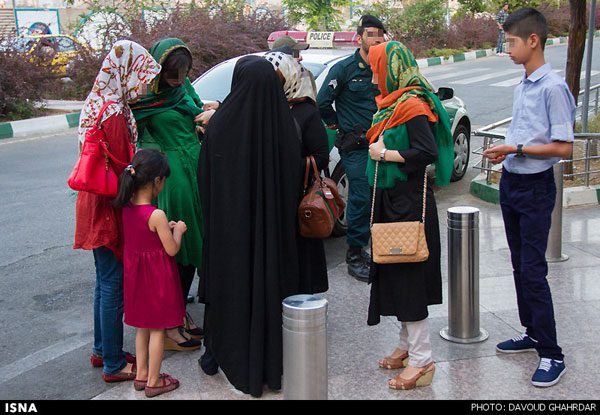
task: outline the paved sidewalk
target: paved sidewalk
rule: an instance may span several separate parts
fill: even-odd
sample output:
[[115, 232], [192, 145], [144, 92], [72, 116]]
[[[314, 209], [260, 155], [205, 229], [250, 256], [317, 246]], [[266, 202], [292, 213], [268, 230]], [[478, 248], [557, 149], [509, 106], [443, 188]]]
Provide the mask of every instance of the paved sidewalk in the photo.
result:
[[[409, 391], [395, 391], [387, 388], [386, 380], [397, 372], [378, 369], [377, 360], [392, 351], [397, 343], [399, 328], [394, 318], [383, 318], [380, 325], [373, 327], [366, 326], [369, 286], [348, 276], [345, 264], [332, 264], [329, 271], [330, 291], [325, 295], [329, 302], [328, 325], [329, 399], [481, 399], [486, 400], [509, 399], [600, 399], [600, 357], [597, 352], [600, 327], [600, 218], [598, 207], [565, 209], [563, 219], [563, 252], [571, 257], [567, 262], [550, 264], [549, 279], [554, 299], [559, 343], [564, 349], [567, 372], [557, 386], [545, 389], [533, 387], [529, 381], [539, 361], [535, 352], [501, 356], [495, 352], [495, 343], [521, 333], [508, 251], [499, 207], [479, 200], [469, 195], [452, 195], [452, 187], [438, 193], [442, 247], [442, 263], [444, 279], [444, 304], [430, 307], [430, 330], [437, 370], [432, 386]], [[481, 327], [490, 332], [490, 338], [483, 343], [463, 345], [448, 342], [439, 337], [439, 330], [447, 325], [447, 273], [446, 208], [459, 205], [477, 206], [480, 210], [480, 299]], [[177, 391], [164, 395], [158, 399], [253, 399], [230, 386], [222, 371], [212, 377], [205, 376], [196, 362], [203, 350], [189, 353], [166, 352], [162, 370], [180, 379], [182, 385]], [[143, 393], [135, 392], [131, 383], [123, 383], [96, 397], [96, 399], [145, 399]], [[283, 399], [283, 394], [266, 391], [262, 399]], [[202, 305], [194, 304], [190, 311], [201, 321]]]

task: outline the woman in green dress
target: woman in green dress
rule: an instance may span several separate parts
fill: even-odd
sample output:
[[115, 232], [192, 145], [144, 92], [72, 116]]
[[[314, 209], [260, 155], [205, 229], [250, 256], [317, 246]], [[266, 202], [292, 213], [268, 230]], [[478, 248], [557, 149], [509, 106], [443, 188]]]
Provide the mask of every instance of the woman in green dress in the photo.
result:
[[[149, 51], [162, 67], [160, 74], [155, 78], [147, 96], [131, 107], [138, 125], [139, 137], [138, 145], [142, 148], [159, 149], [167, 155], [172, 173], [158, 198], [158, 208], [164, 210], [171, 221], [184, 221], [188, 229], [182, 240], [181, 248], [176, 257], [182, 288], [182, 300], [185, 305], [195, 273], [201, 266], [203, 235], [202, 218], [197, 181], [197, 166], [201, 147], [196, 131], [196, 124], [201, 118], [203, 104], [193, 88], [187, 75], [192, 66], [192, 56], [188, 47], [180, 39], [168, 38], [155, 43]], [[198, 339], [203, 333], [191, 320], [188, 313], [183, 326], [167, 330], [164, 350], [196, 350], [201, 344]]]

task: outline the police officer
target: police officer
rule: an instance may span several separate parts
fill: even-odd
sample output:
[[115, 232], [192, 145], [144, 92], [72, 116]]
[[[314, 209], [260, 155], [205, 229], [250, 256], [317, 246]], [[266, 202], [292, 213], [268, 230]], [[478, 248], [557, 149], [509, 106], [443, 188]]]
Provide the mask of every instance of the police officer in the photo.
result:
[[[323, 119], [329, 128], [337, 129], [338, 133], [336, 141], [349, 183], [348, 199], [346, 216], [348, 225], [347, 236], [348, 249], [346, 255], [349, 274], [361, 281], [368, 281], [370, 257], [362, 248], [368, 244], [370, 236], [369, 222], [370, 214], [370, 189], [366, 174], [368, 154], [368, 144], [364, 135], [371, 125], [373, 116], [377, 109], [375, 99], [379, 92], [377, 86], [372, 83], [372, 72], [368, 63], [369, 48], [384, 41], [385, 28], [380, 20], [370, 15], [363, 15], [360, 20], [357, 30], [357, 38], [361, 46], [355, 53], [332, 67], [317, 97], [318, 105]], [[335, 110], [331, 107], [335, 101]]]

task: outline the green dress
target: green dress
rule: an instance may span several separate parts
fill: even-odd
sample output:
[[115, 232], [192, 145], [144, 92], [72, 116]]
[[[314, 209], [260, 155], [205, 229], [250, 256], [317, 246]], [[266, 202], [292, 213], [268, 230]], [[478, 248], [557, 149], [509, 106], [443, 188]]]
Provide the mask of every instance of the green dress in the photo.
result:
[[[177, 264], [192, 265], [197, 268], [201, 267], [203, 239], [203, 221], [197, 183], [197, 168], [201, 146], [196, 133], [196, 127], [193, 118], [202, 112], [202, 103], [193, 90], [189, 80], [182, 86], [161, 91], [156, 90], [159, 82], [158, 76], [156, 82], [152, 84], [152, 92], [132, 107], [138, 126], [139, 137], [138, 142], [139, 147], [162, 150], [168, 157], [171, 173], [158, 197], [157, 207], [166, 213], [168, 220], [176, 221], [181, 220], [187, 224], [187, 231], [183, 236], [180, 250], [176, 257]], [[159, 63], [163, 64], [170, 52], [178, 48], [187, 48], [184, 43], [177, 39], [165, 39], [152, 46], [150, 52]]]

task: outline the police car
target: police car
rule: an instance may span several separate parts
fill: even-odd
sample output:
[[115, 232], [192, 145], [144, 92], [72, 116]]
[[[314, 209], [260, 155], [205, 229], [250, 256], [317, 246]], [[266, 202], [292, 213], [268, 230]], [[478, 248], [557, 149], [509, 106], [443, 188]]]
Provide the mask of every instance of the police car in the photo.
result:
[[[290, 36], [299, 42], [311, 44], [311, 48], [302, 52], [302, 64], [313, 73], [316, 80], [317, 89], [321, 88], [326, 77], [332, 66], [354, 53], [358, 45], [355, 32], [314, 32], [280, 31], [270, 34], [268, 41], [270, 47], [277, 38], [284, 36]], [[438, 94], [451, 119], [455, 151], [454, 170], [452, 176], [452, 181], [458, 181], [465, 175], [469, 161], [471, 125], [464, 102], [460, 98], [453, 96], [453, 90], [449, 88], [438, 88]], [[193, 82], [195, 90], [203, 101], [223, 101], [230, 91], [232, 77], [235, 64], [243, 55], [225, 61], [211, 68]], [[348, 182], [337, 149], [332, 145], [336, 134], [329, 129], [328, 134], [330, 141], [330, 160], [328, 168], [325, 174], [331, 177], [337, 184], [340, 195], [346, 200], [348, 193]], [[340, 217], [334, 229], [334, 235], [344, 235], [346, 230], [346, 222], [345, 217]], [[262, 55], [266, 52], [260, 52], [253, 55]]]

